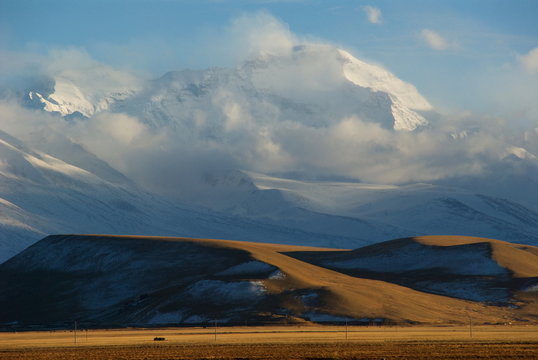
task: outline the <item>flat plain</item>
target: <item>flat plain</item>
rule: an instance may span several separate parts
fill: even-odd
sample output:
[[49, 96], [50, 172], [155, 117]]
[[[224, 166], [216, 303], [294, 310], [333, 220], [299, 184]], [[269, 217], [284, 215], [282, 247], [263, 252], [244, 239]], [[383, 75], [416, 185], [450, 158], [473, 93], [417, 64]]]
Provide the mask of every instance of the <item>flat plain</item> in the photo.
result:
[[[326, 326], [305, 325], [301, 326], [285, 326], [198, 328], [128, 329], [116, 330], [89, 330], [67, 331], [6, 332], [0, 333], [0, 359], [59, 359], [86, 359], [93, 360], [122, 359], [147, 360], [212, 359], [538, 359], [538, 326], [524, 325], [470, 326], [413, 326], [409, 327], [395, 326]], [[165, 341], [154, 341], [154, 337], [163, 337]]]

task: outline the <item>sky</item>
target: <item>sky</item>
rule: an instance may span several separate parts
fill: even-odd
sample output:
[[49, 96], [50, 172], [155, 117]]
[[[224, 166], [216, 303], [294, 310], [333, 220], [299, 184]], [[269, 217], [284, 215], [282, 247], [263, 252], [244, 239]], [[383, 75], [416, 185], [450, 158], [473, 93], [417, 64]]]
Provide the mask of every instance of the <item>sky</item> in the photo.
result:
[[455, 112], [469, 110], [494, 116], [520, 118], [531, 122], [538, 114], [532, 92], [538, 88], [538, 0], [487, 0], [419, 1], [289, 0], [84, 0], [5, 0], [0, 3], [0, 51], [44, 55], [60, 49], [75, 48], [88, 53], [90, 57], [110, 65], [133, 69], [156, 77], [172, 69], [234, 66], [240, 61], [234, 52], [231, 29], [238, 18], [263, 12], [270, 14], [292, 33], [305, 41], [327, 42], [342, 47], [362, 59], [382, 65], [404, 80], [412, 83], [439, 109]]

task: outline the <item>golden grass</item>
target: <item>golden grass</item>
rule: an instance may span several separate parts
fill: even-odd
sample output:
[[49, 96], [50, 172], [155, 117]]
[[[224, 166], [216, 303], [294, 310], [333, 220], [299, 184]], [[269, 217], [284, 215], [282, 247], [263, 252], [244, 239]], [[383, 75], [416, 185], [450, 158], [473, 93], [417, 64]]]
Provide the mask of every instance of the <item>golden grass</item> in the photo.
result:
[[[331, 314], [359, 318], [363, 317], [372, 318], [387, 318], [397, 321], [404, 321], [411, 320], [426, 323], [465, 323], [471, 315], [476, 321], [495, 323], [510, 318], [509, 312], [502, 308], [485, 306], [479, 303], [450, 298], [416, 291], [409, 288], [386, 282], [375, 280], [357, 278], [296, 259], [281, 253], [291, 251], [289, 246], [269, 244], [231, 241], [214, 241], [214, 245], [231, 247], [248, 251], [255, 259], [274, 265], [286, 274], [285, 278], [265, 281], [267, 287], [275, 293], [295, 289], [323, 289], [327, 294], [323, 308]], [[321, 250], [316, 248], [310, 248], [314, 251]], [[308, 251], [305, 247], [300, 251]]]
[[[323, 294], [318, 312], [339, 316], [357, 318], [386, 318], [398, 323], [415, 322], [426, 324], [466, 324], [470, 315], [476, 323], [505, 323], [515, 319], [514, 310], [495, 306], [487, 306], [480, 303], [426, 293], [384, 281], [358, 278], [299, 260], [285, 254], [294, 251], [350, 251], [334, 249], [226, 240], [132, 236], [109, 236], [116, 238], [141, 238], [150, 241], [170, 241], [193, 242], [206, 247], [224, 247], [248, 252], [255, 259], [273, 265], [281, 270], [286, 276], [280, 279], [267, 279], [262, 281], [270, 293], [281, 294], [290, 291], [302, 290], [306, 292], [317, 291]], [[482, 242], [492, 243], [493, 252], [492, 256], [502, 265], [512, 270], [515, 276], [538, 276], [538, 257], [531, 252], [520, 249], [522, 245], [516, 245], [497, 240], [458, 236], [427, 236], [410, 239], [404, 239], [396, 241], [416, 241], [427, 245], [448, 246]], [[379, 247], [394, 243], [379, 243]], [[519, 312], [518, 316], [528, 312]]]
[[[468, 327], [356, 327], [334, 326], [288, 326], [284, 327], [229, 327], [217, 329], [216, 340], [214, 328], [190, 328], [103, 330], [78, 331], [76, 345], [74, 341], [74, 333], [69, 331], [9, 333], [0, 333], [0, 359], [101, 359], [306, 359], [379, 359], [383, 358], [414, 359], [474, 359], [478, 358], [515, 359], [536, 359], [538, 355], [538, 326], [473, 326], [472, 338]], [[166, 341], [154, 342], [153, 337], [165, 337]]]
[[492, 258], [500, 265], [512, 271], [514, 277], [538, 277], [538, 248], [527, 245], [515, 244], [493, 239], [461, 236], [424, 236], [413, 238], [418, 242], [426, 245], [443, 246], [451, 246], [478, 243], [489, 243], [492, 249]]

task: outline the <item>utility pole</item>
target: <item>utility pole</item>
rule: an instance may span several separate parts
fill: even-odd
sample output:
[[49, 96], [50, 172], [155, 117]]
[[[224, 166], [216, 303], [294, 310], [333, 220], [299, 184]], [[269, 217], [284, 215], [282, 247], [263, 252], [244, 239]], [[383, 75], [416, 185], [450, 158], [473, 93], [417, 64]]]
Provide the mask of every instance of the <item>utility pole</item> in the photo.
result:
[[345, 324], [345, 339], [348, 340], [348, 322], [346, 319]]
[[215, 328], [214, 335], [214, 340], [217, 341], [217, 321], [215, 318], [214, 323], [214, 330]]
[[469, 316], [469, 330], [470, 336], [472, 339], [473, 335], [472, 322], [472, 319], [470, 315]]
[[77, 322], [75, 319], [74, 326], [74, 344], [78, 343], [77, 342]]

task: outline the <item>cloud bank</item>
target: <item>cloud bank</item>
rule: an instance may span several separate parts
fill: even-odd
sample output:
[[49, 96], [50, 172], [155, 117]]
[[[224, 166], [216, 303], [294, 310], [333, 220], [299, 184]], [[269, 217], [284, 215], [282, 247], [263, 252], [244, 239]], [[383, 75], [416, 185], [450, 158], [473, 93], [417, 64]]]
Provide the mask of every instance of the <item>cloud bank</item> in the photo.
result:
[[[260, 92], [269, 87], [279, 86], [279, 93], [287, 96], [275, 100], [250, 102], [241, 91], [242, 83], [229, 85], [225, 72], [216, 90], [192, 101], [208, 101], [190, 109], [193, 113], [182, 113], [187, 107], [180, 85], [171, 74], [166, 88], [157, 82], [146, 83], [142, 76], [95, 61], [82, 50], [69, 49], [64, 51], [55, 51], [40, 61], [39, 72], [44, 76], [66, 79], [82, 86], [82, 91], [94, 100], [123, 89], [135, 89], [141, 108], [123, 109], [121, 100], [115, 108], [102, 108], [87, 119], [67, 120], [59, 116], [25, 108], [14, 101], [4, 100], [0, 105], [0, 128], [43, 151], [50, 150], [58, 138], [77, 144], [146, 188], [169, 194], [178, 194], [192, 192], [204, 174], [235, 169], [241, 169], [311, 178], [344, 177], [372, 183], [389, 183], [430, 182], [457, 176], [478, 176], [489, 166], [511, 156], [522, 155], [521, 151], [510, 151], [510, 145], [525, 147], [531, 152], [538, 151], [535, 144], [538, 132], [535, 126], [520, 132], [509, 131], [510, 123], [472, 115], [434, 120], [430, 127], [414, 132], [397, 132], [358, 114], [346, 114], [344, 98], [326, 91], [346, 85], [336, 65], [327, 59], [313, 57], [292, 72], [277, 61], [270, 70], [257, 79]], [[245, 57], [264, 58], [288, 52], [303, 41], [293, 34], [287, 26], [263, 11], [252, 16], [243, 15], [230, 24], [230, 47]], [[318, 120], [314, 113], [298, 118], [285, 115], [297, 104], [324, 104], [330, 99], [332, 118]], [[145, 115], [151, 106], [167, 102], [171, 98], [176, 99], [175, 111], [169, 114], [163, 113], [162, 123], [149, 122]], [[442, 48], [447, 46], [445, 41], [431, 32], [432, 47]], [[3, 73], [13, 70], [20, 73], [21, 67], [13, 60], [10, 65], [2, 64]], [[56, 147], [53, 153], [60, 158], [71, 150]], [[166, 116], [178, 115], [181, 121], [166, 123]], [[523, 61], [532, 65], [533, 51]], [[142, 103], [144, 94], [150, 94], [150, 103]], [[210, 91], [202, 87], [191, 91], [202, 93]], [[193, 72], [190, 76], [207, 76], [202, 73]], [[143, 92], [150, 88], [152, 93]]]

